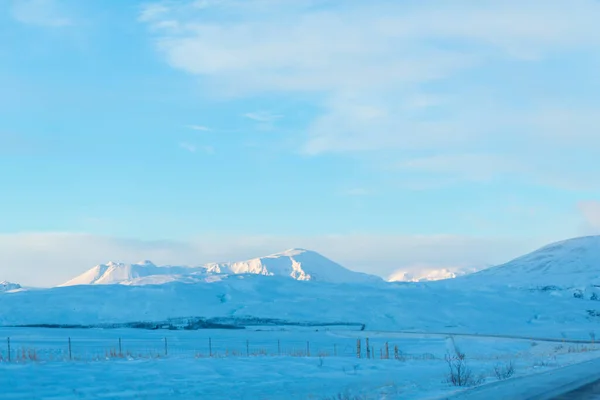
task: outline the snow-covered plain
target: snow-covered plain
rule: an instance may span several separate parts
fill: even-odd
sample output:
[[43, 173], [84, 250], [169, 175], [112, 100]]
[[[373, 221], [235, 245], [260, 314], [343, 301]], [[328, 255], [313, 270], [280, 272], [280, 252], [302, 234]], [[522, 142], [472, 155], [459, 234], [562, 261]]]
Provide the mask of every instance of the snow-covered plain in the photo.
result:
[[[139, 274], [128, 268], [100, 268], [84, 276], [90, 284], [39, 290], [14, 290], [0, 294], [0, 335], [11, 339], [11, 362], [0, 362], [0, 384], [12, 382], [6, 398], [171, 398], [324, 399], [347, 390], [371, 398], [425, 399], [446, 398], [459, 390], [445, 382], [447, 366], [443, 358], [454, 340], [466, 354], [470, 368], [484, 377], [483, 383], [495, 382], [494, 365], [514, 361], [518, 377], [599, 357], [592, 343], [600, 330], [600, 270], [600, 237], [581, 238], [554, 244], [499, 267], [445, 281], [412, 283], [390, 283], [349, 272], [338, 275], [338, 264], [323, 263], [325, 273], [318, 275], [319, 266], [301, 258], [308, 252], [297, 250], [259, 259], [259, 263], [221, 270], [187, 274], [175, 269], [166, 274]], [[142, 323], [162, 327], [178, 328], [197, 318], [237, 328], [228, 330], [98, 329]], [[376, 359], [356, 358], [356, 341], [360, 338], [365, 356], [365, 339], [369, 337]], [[79, 325], [88, 329], [44, 329], [17, 325]], [[120, 284], [95, 284], [105, 276]], [[387, 343], [391, 359], [379, 359]], [[393, 357], [395, 345], [404, 354], [399, 361]], [[5, 350], [0, 349], [3, 360], [7, 361], [8, 342]], [[144, 263], [143, 271], [161, 268]], [[302, 279], [302, 272], [320, 279]]]
[[[50, 398], [73, 399], [85, 398], [198, 399], [325, 399], [343, 393], [362, 396], [366, 399], [425, 399], [444, 398], [460, 391], [445, 382], [446, 373], [445, 354], [452, 349], [452, 341], [466, 353], [469, 367], [487, 383], [497, 382], [493, 368], [513, 360], [516, 370], [515, 377], [548, 371], [566, 365], [591, 359], [599, 355], [591, 346], [520, 339], [507, 339], [437, 335], [334, 331], [244, 331], [218, 330], [185, 332], [143, 331], [130, 329], [114, 330], [74, 330], [19, 328], [0, 328], [0, 336], [10, 336], [13, 349], [13, 362], [0, 364], [0, 386], [11, 388], [1, 396], [7, 399]], [[391, 349], [397, 345], [401, 352], [401, 358], [380, 359], [386, 341]], [[375, 351], [375, 358], [366, 359], [365, 342], [367, 336]], [[356, 355], [356, 339], [360, 339], [363, 346], [361, 360]], [[72, 361], [68, 351], [68, 339], [65, 334], [71, 338]], [[307, 341], [311, 347], [310, 357], [305, 352]], [[209, 358], [209, 337], [212, 343], [213, 353]], [[120, 337], [123, 357], [118, 357]], [[165, 337], [168, 345], [168, 355], [164, 353]], [[34, 348], [37, 361], [31, 360]], [[6, 360], [6, 349], [1, 353]]]
[[188, 284], [176, 282], [159, 285], [135, 286], [113, 285], [67, 287], [2, 294], [0, 298], [0, 325], [61, 324], [88, 325], [118, 323], [164, 321], [170, 318], [196, 317], [229, 319], [233, 321], [251, 318], [276, 319], [294, 323], [310, 324], [343, 323], [364, 324], [367, 330], [373, 330], [502, 334], [560, 338], [564, 332], [569, 338], [588, 338], [589, 331], [597, 329], [600, 318], [600, 302], [589, 297], [575, 298], [572, 289], [556, 290], [497, 289], [485, 287], [459, 288], [445, 281], [425, 284], [392, 283], [368, 284], [337, 284], [297, 281], [292, 279], [251, 275], [233, 275], [211, 282]]

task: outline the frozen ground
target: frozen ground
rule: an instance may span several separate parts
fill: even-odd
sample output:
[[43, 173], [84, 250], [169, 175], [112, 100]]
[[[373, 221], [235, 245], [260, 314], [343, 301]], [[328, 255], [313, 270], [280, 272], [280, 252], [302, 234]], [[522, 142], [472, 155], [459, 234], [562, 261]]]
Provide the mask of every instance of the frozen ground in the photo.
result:
[[[452, 340], [444, 335], [400, 334], [350, 331], [248, 331], [214, 330], [200, 331], [84, 330], [9, 328], [0, 329], [0, 337], [11, 337], [12, 359], [7, 363], [6, 348], [2, 353], [4, 362], [0, 363], [0, 385], [3, 389], [2, 399], [69, 399], [92, 398], [121, 399], [125, 398], [146, 399], [323, 399], [344, 392], [363, 395], [368, 399], [436, 399], [451, 395], [458, 390], [444, 381], [447, 369], [443, 358], [452, 345]], [[495, 338], [455, 336], [453, 340], [466, 355], [469, 367], [489, 383], [495, 382], [494, 366], [514, 360], [517, 376], [533, 374], [597, 357], [599, 353], [588, 346], [564, 343]], [[375, 358], [365, 359], [365, 337], [374, 348]], [[379, 358], [387, 341], [390, 349], [390, 360]], [[363, 359], [356, 356], [356, 339], [361, 339]], [[73, 361], [69, 361], [68, 337], [71, 339]], [[118, 341], [120, 337], [124, 358], [118, 357]], [[208, 338], [213, 346], [213, 357], [208, 357]], [[396, 345], [400, 350], [400, 360], [395, 359], [393, 350]], [[164, 341], [166, 336], [169, 354], [164, 356]], [[306, 353], [307, 341], [310, 345], [310, 357]]]
[[427, 332], [480, 333], [493, 334], [560, 337], [564, 332], [569, 338], [587, 339], [590, 331], [596, 329], [600, 320], [600, 301], [587, 298], [575, 298], [571, 290], [556, 290], [496, 289], [475, 286], [467, 289], [452, 283], [410, 284], [383, 283], [370, 285], [338, 284], [298, 281], [286, 278], [255, 276], [231, 276], [215, 282], [191, 284], [177, 283], [143, 286], [106, 285], [69, 287], [0, 294], [0, 325], [31, 324], [90, 324], [159, 321], [174, 317], [273, 318], [295, 322], [331, 323], [336, 322], [365, 324], [368, 330], [415, 330]]

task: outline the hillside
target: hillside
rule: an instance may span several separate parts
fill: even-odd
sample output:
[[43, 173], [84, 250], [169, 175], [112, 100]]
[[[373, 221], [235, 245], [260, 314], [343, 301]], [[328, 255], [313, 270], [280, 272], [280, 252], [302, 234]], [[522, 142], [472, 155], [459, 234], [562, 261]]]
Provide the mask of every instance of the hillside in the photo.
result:
[[97, 285], [65, 287], [4, 294], [0, 300], [0, 325], [31, 324], [73, 324], [96, 325], [116, 323], [159, 322], [174, 318], [224, 318], [231, 321], [261, 318], [298, 323], [335, 324], [365, 324], [368, 330], [414, 330], [436, 332], [468, 332], [558, 336], [566, 328], [572, 336], [574, 328], [581, 329], [581, 335], [585, 335], [598, 324], [597, 317], [591, 318], [587, 310], [600, 308], [600, 302], [584, 299], [574, 299], [570, 293], [534, 292], [510, 289], [494, 290], [474, 288], [468, 290], [421, 283], [382, 283], [377, 285], [304, 282], [282, 277], [246, 274], [223, 276], [217, 281], [188, 284], [174, 282], [158, 285], [131, 286], [123, 285]]
[[533, 288], [549, 286], [555, 286], [561, 288], [573, 288], [600, 285], [600, 236], [587, 236], [553, 243], [504, 264], [472, 274], [457, 278], [456, 282], [462, 284], [471, 284], [506, 285], [516, 287], [526, 287]]
[[[160, 267], [148, 262], [129, 265], [111, 263], [95, 267], [67, 284], [78, 286], [5, 293], [0, 302], [0, 324], [104, 324], [146, 321], [164, 321], [171, 318], [224, 318], [232, 321], [266, 319], [306, 323], [359, 323], [376, 330], [422, 330], [445, 332], [467, 332], [557, 336], [566, 330], [584, 336], [596, 327], [600, 313], [600, 293], [579, 290], [599, 283], [600, 237], [586, 237], [555, 243], [502, 265], [472, 274], [443, 281], [420, 283], [399, 283], [387, 282], [375, 277], [350, 271], [318, 254], [307, 250], [295, 249], [242, 262], [211, 264], [198, 267]], [[522, 290], [522, 288], [539, 288], [553, 285], [570, 290]]]
[[239, 262], [223, 263], [212, 263], [197, 267], [173, 266], [158, 266], [149, 261], [133, 264], [113, 263], [101, 264], [59, 286], [115, 284], [135, 285], [154, 284], [160, 284], [170, 282], [180, 282], [191, 283], [214, 279], [215, 276], [224, 275], [253, 274], [259, 275], [287, 277], [295, 280], [343, 283], [366, 283], [382, 282], [381, 278], [372, 275], [351, 271], [315, 252], [303, 249], [291, 249], [283, 252]]

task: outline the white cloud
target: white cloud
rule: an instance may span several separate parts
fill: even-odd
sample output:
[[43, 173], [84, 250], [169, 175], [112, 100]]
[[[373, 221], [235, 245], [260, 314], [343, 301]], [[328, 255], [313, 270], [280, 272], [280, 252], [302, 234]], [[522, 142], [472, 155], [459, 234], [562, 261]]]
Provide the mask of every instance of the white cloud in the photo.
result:
[[65, 12], [56, 0], [12, 0], [12, 6], [11, 13], [14, 19], [24, 24], [56, 28], [73, 25], [72, 19], [65, 15]]
[[[587, 0], [576, 0], [567, 4], [557, 0], [536, 0], [525, 3], [515, 0], [501, 2], [435, 1], [416, 6], [397, 2], [386, 2], [375, 8], [360, 2], [350, 1], [336, 7], [322, 7], [333, 3], [309, 1], [303, 2], [248, 0], [242, 1], [222, 1], [182, 2], [166, 11], [163, 3], [149, 5], [142, 13], [142, 19], [153, 26], [167, 20], [178, 20], [184, 27], [182, 31], [167, 31], [157, 38], [158, 46], [172, 66], [191, 73], [208, 76], [242, 90], [291, 90], [305, 91], [373, 89], [395, 90], [404, 83], [414, 83], [447, 76], [458, 70], [502, 57], [531, 59], [573, 48], [582, 48], [600, 43], [595, 31], [600, 5]], [[215, 6], [216, 17], [207, 16], [205, 10]], [[436, 44], [436, 39], [455, 44], [443, 46]], [[217, 13], [225, 7], [228, 13]], [[267, 6], [270, 12], [262, 13]]]
[[[397, 155], [397, 165], [425, 170], [424, 162], [441, 164], [454, 158], [460, 163], [452, 168], [456, 179], [485, 180], [497, 175], [519, 171], [539, 183], [563, 187], [571, 181], [580, 186], [593, 182], [585, 171], [573, 171], [571, 161], [551, 154], [565, 147], [598, 144], [595, 127], [600, 124], [597, 104], [566, 103], [562, 94], [554, 95], [555, 104], [549, 103], [547, 89], [556, 83], [542, 80], [547, 70], [544, 60], [564, 57], [571, 59], [600, 53], [600, 35], [596, 35], [600, 9], [600, 2], [585, 0], [480, 1], [382, 2], [377, 8], [360, 1], [335, 2], [331, 1], [233, 0], [211, 1], [159, 3], [142, 19], [152, 28], [158, 50], [172, 67], [199, 77], [212, 93], [252, 97], [265, 94], [308, 95], [322, 112], [308, 124], [302, 152], [306, 154], [421, 151], [417, 158]], [[528, 69], [539, 69], [540, 82], [526, 88], [516, 80], [515, 65]], [[570, 167], [552, 174], [542, 173], [552, 159]], [[469, 85], [468, 76], [485, 74], [494, 71], [487, 82]], [[499, 88], [514, 85], [514, 96], [495, 96]], [[486, 157], [478, 171], [469, 170], [468, 160]], [[502, 158], [501, 148], [522, 150], [509, 160]], [[455, 83], [451, 90], [433, 89], [431, 83]], [[260, 121], [266, 117], [253, 113], [246, 116]], [[151, 11], [162, 4], [167, 10]]]
[[85, 234], [63, 233], [23, 233], [19, 234], [0, 234], [0, 280], [5, 279], [27, 285], [48, 286], [59, 284], [97, 264], [108, 261], [135, 262], [148, 259], [158, 264], [195, 265], [216, 261], [236, 261], [270, 254], [294, 247], [308, 248], [317, 251], [351, 269], [377, 274], [386, 277], [394, 271], [416, 265], [485, 265], [503, 262], [546, 243], [529, 239], [513, 238], [478, 238], [444, 235], [421, 236], [413, 235], [374, 235], [364, 234], [330, 235], [309, 237], [295, 236], [244, 236], [208, 234], [185, 241], [150, 241], [123, 239]]

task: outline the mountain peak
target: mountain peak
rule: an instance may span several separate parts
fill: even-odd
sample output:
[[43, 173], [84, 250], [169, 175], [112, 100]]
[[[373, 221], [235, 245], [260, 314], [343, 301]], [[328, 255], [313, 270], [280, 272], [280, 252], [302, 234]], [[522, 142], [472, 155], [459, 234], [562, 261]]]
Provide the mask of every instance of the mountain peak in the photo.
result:
[[281, 276], [297, 280], [345, 283], [374, 282], [381, 282], [381, 278], [375, 276], [352, 271], [330, 260], [316, 252], [300, 248], [292, 248], [279, 253], [243, 261], [228, 263], [212, 263], [197, 267], [158, 266], [149, 261], [145, 261], [135, 264], [125, 264], [110, 262], [106, 264], [97, 266], [60, 286], [99, 284], [139, 284], [143, 282], [165, 282], [176, 281], [187, 282], [206, 279], [207, 274], [223, 274], [227, 275], [250, 274], [269, 276]]
[[552, 243], [532, 252], [501, 265], [484, 270], [464, 277], [466, 279], [488, 280], [495, 284], [505, 284], [513, 286], [532, 287], [550, 286], [567, 287], [595, 285], [600, 285], [600, 236], [585, 236]]
[[15, 290], [22, 289], [21, 285], [19, 284], [6, 281], [2, 281], [1, 283], [0, 281], [0, 292], [5, 292]]

